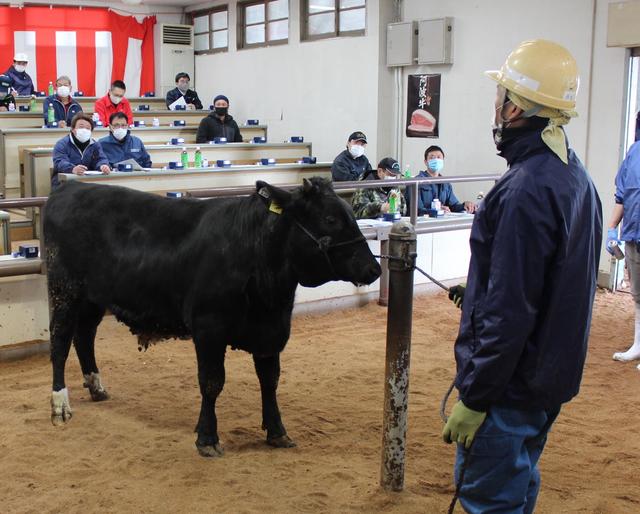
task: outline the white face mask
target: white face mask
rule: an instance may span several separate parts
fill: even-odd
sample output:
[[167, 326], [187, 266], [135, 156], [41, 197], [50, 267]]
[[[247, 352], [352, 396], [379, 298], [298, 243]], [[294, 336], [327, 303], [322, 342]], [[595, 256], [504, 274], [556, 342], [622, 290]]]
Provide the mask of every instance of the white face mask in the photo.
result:
[[90, 138], [92, 133], [91, 130], [84, 128], [79, 128], [75, 129], [75, 135], [76, 139], [82, 143], [88, 142]]
[[398, 177], [396, 177], [392, 175], [385, 175], [384, 178], [384, 180], [394, 180]]
[[26, 70], [26, 66], [22, 65], [14, 65], [14, 69], [18, 72], [21, 73], [25, 71]]
[[70, 87], [68, 86], [59, 86], [57, 89], [57, 95], [62, 98], [66, 98], [69, 97], [70, 93]]
[[112, 102], [112, 103], [116, 105], [120, 103], [122, 99], [122, 97], [117, 97], [113, 95], [110, 92], [110, 99]]
[[349, 151], [351, 155], [355, 158], [357, 158], [364, 155], [365, 151], [365, 150], [364, 146], [355, 144], [354, 144], [349, 147]]
[[189, 83], [183, 84], [185, 83], [178, 83], [178, 86], [177, 86], [180, 91], [184, 93], [185, 92], [189, 89], [190, 84]]
[[116, 139], [120, 141], [124, 139], [127, 135], [128, 131], [126, 128], [118, 128], [113, 130], [113, 134]]

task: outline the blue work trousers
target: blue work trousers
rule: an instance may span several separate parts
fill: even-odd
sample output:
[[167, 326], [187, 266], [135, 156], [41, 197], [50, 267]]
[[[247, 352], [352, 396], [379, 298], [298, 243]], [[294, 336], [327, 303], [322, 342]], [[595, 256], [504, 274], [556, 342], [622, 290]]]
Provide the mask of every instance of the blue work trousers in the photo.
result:
[[559, 413], [560, 407], [554, 409], [529, 411], [500, 407], [491, 407], [485, 421], [477, 432], [470, 450], [465, 450], [463, 445], [458, 444], [455, 467], [455, 481], [458, 482], [464, 459], [467, 458], [466, 469], [460, 492], [459, 500], [466, 512], [473, 514], [506, 513], [531, 514], [534, 510], [540, 484], [540, 475], [537, 464], [546, 443], [548, 431]]

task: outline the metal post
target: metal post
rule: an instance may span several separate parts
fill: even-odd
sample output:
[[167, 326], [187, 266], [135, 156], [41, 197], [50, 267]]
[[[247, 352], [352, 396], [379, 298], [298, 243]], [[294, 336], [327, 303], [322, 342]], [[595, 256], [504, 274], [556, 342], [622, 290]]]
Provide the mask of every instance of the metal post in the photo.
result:
[[[381, 258], [380, 261], [381, 270], [379, 296], [378, 304], [382, 306], [388, 306], [389, 273], [388, 259]], [[380, 240], [380, 255], [389, 255], [389, 239]]]
[[416, 234], [413, 226], [404, 220], [394, 224], [389, 236], [390, 241], [389, 248], [389, 301], [387, 323], [387, 340], [386, 353], [381, 476], [380, 483], [383, 488], [395, 491], [403, 490], [407, 421], [411, 332], [412, 320], [413, 276], [416, 254]]
[[417, 219], [418, 213], [418, 205], [419, 185], [418, 181], [413, 183], [407, 186], [411, 188], [411, 195], [412, 201], [410, 207], [410, 218], [411, 224], [415, 227]]

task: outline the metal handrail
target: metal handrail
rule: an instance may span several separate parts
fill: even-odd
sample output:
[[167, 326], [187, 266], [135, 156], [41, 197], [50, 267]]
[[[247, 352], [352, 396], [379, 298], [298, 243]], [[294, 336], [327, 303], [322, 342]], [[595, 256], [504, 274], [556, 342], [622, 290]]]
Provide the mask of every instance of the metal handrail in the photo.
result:
[[43, 207], [47, 201], [48, 197], [29, 197], [27, 198], [4, 199], [0, 199], [0, 209], [22, 208], [29, 207]]
[[[389, 180], [384, 181], [384, 187], [395, 186], [405, 186], [411, 188], [413, 198], [417, 198], [419, 185], [424, 184], [454, 183], [495, 181], [499, 180], [503, 175], [496, 173], [486, 173], [488, 174], [470, 175], [465, 175], [445, 177], [417, 177]], [[186, 191], [187, 196], [197, 198], [211, 198], [233, 196], [247, 196], [255, 193], [255, 186], [244, 186], [240, 187], [216, 188], [209, 189], [191, 190]], [[378, 188], [382, 186], [378, 180], [362, 180], [360, 181], [349, 181], [333, 182], [333, 189], [337, 191], [351, 189], [363, 189]], [[411, 205], [410, 222], [415, 226], [417, 218], [417, 206], [418, 202], [414, 201]], [[285, 184], [276, 186], [281, 189], [290, 190], [297, 188], [301, 184]]]

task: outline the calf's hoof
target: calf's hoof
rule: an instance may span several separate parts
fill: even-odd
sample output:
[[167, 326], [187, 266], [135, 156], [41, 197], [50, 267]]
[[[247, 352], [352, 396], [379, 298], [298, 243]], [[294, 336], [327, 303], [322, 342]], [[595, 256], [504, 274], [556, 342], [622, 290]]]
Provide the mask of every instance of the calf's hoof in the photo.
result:
[[66, 388], [64, 388], [59, 391], [52, 391], [51, 404], [51, 420], [53, 425], [56, 426], [62, 425], [69, 421], [72, 416], [72, 412], [69, 401], [68, 392]]
[[284, 434], [284, 435], [277, 437], [271, 438], [267, 438], [267, 444], [274, 447], [279, 448], [291, 448], [296, 447], [295, 443], [288, 435]]
[[200, 444], [196, 441], [196, 446], [198, 451], [201, 456], [206, 457], [220, 457], [224, 455], [224, 450], [219, 442], [211, 445]]
[[106, 400], [110, 397], [107, 392], [102, 385], [99, 373], [92, 373], [84, 375], [84, 382], [83, 386], [89, 389], [90, 394], [93, 401], [102, 401]]

